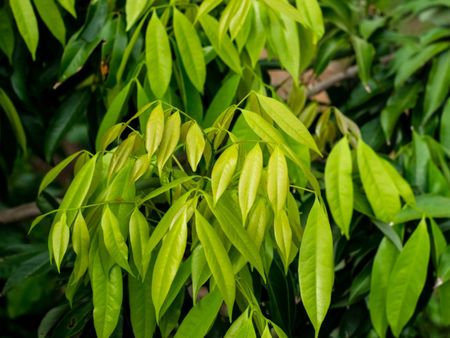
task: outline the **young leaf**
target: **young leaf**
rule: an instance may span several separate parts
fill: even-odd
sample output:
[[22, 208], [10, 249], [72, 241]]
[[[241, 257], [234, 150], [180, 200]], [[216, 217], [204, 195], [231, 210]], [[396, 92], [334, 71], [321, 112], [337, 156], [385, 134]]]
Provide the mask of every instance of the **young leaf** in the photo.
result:
[[[246, 20], [248, 14], [252, 5], [252, 0], [242, 0], [240, 1], [236, 1], [237, 7], [236, 5], [234, 9], [230, 16], [230, 19], [228, 27], [232, 41], [236, 38], [238, 34], [241, 30]], [[225, 35], [221, 35], [221, 43], [224, 41]]]
[[259, 143], [258, 142], [246, 156], [239, 180], [238, 192], [239, 198], [239, 203], [242, 215], [243, 222], [245, 225], [246, 218], [255, 200], [257, 194], [261, 176], [263, 163], [263, 155]]
[[369, 298], [369, 308], [370, 316], [374, 329], [381, 338], [385, 338], [388, 325], [386, 311], [386, 301], [387, 291], [389, 284], [389, 279], [394, 265], [399, 254], [399, 250], [395, 246], [388, 238], [383, 238], [379, 246], [374, 259], [371, 276], [371, 282]]
[[126, 244], [123, 236], [120, 230], [119, 223], [117, 217], [113, 214], [108, 205], [106, 205], [102, 215], [101, 224], [101, 228], [103, 233], [104, 243], [107, 250], [110, 255], [116, 263], [127, 271], [131, 271], [128, 262], [128, 248]]
[[259, 102], [264, 110], [284, 132], [298, 142], [305, 145], [320, 155], [320, 152], [313, 138], [307, 129], [293, 113], [282, 103], [274, 99], [256, 93]]
[[300, 14], [304, 15], [304, 21], [308, 27], [310, 27], [314, 33], [314, 37], [313, 41], [314, 45], [323, 35], [325, 30], [324, 25], [322, 13], [319, 5], [317, 0], [296, 0], [296, 4]]
[[147, 266], [143, 264], [144, 260], [146, 244], [149, 238], [149, 227], [146, 219], [144, 215], [136, 208], [131, 215], [130, 220], [129, 226], [129, 230], [130, 242], [133, 255], [133, 260], [137, 269], [139, 273], [143, 279], [146, 274]]
[[194, 172], [195, 172], [202, 156], [205, 148], [205, 141], [202, 130], [200, 128], [197, 123], [193, 123], [190, 127], [187, 133], [186, 138], [186, 150], [189, 164]]
[[90, 237], [88, 228], [84, 218], [81, 212], [79, 212], [74, 222], [73, 230], [72, 235], [72, 241], [74, 252], [76, 253], [77, 257], [74, 268], [74, 275], [72, 283], [75, 283], [83, 276], [87, 269], [89, 264], [89, 259]]
[[200, 300], [188, 313], [177, 330], [174, 337], [177, 338], [191, 338], [194, 333], [199, 337], [205, 337], [215, 320], [222, 304], [222, 299], [221, 294], [217, 288]]
[[288, 1], [282, 0], [263, 0], [266, 6], [270, 7], [275, 13], [281, 13], [278, 15], [282, 15], [287, 17], [303, 25], [303, 26], [307, 26], [306, 21], [305, 23], [305, 18], [301, 15], [299, 10], [291, 5]]
[[59, 220], [53, 225], [51, 231], [52, 251], [53, 257], [54, 255], [55, 262], [58, 272], [60, 271], [60, 266], [68, 246], [70, 236], [70, 232], [69, 228], [67, 224], [67, 220], [66, 213], [63, 213]]
[[287, 273], [288, 268], [290, 261], [290, 256], [292, 244], [292, 231], [290, 227], [288, 216], [284, 210], [280, 210], [275, 216], [274, 224], [274, 228], [275, 240], [279, 249], [281, 258], [283, 262], [285, 273]]
[[[151, 89], [157, 98], [162, 98], [168, 89], [172, 73], [172, 58], [169, 40], [166, 29], [155, 12], [154, 12], [147, 28], [146, 37], [146, 63], [148, 70], [147, 72]], [[127, 3], [134, 1], [127, 1]]]
[[325, 167], [325, 181], [326, 195], [330, 210], [336, 223], [339, 227], [344, 235], [349, 239], [349, 229], [352, 216], [353, 204], [353, 192], [352, 169], [352, 159], [350, 150], [347, 139], [345, 135], [334, 147], [328, 157]]
[[157, 150], [157, 162], [158, 170], [161, 176], [162, 169], [175, 150], [177, 145], [180, 138], [181, 122], [180, 115], [177, 111], [168, 118], [165, 124], [163, 136], [160, 145]]
[[36, 17], [30, 0], [22, 0], [20, 1], [11, 1], [10, 4], [13, 15], [21, 36], [25, 42], [26, 45], [32, 56], [32, 59], [35, 60], [36, 56], [36, 50], [38, 45], [39, 35], [38, 25]]
[[157, 321], [159, 321], [161, 308], [168, 294], [183, 257], [186, 245], [187, 235], [186, 212], [183, 212], [171, 229], [166, 235], [163, 241], [156, 260], [152, 277], [152, 295]]
[[187, 17], [176, 9], [174, 11], [174, 30], [176, 41], [180, 51], [180, 54], [183, 65], [189, 78], [195, 87], [199, 92], [203, 92], [203, 88], [206, 77], [206, 67], [201, 44], [197, 32]]
[[251, 316], [248, 308], [233, 322], [231, 326], [226, 333], [224, 337], [227, 338], [256, 338], [256, 334], [253, 325]]
[[92, 265], [91, 278], [91, 284], [93, 292], [93, 300], [94, 310], [93, 310], [94, 326], [98, 338], [107, 338], [111, 336], [118, 322], [122, 303], [123, 291], [123, 287], [122, 272], [119, 266], [115, 264], [106, 274], [99, 254], [97, 253], [94, 258]]
[[303, 303], [307, 313], [315, 329], [315, 336], [318, 337], [320, 328], [330, 305], [334, 276], [333, 247], [332, 235], [327, 216], [317, 197], [310, 211], [300, 247], [299, 264], [299, 274], [300, 292]]
[[394, 217], [400, 209], [400, 203], [399, 194], [396, 186], [388, 174], [382, 161], [372, 149], [361, 140], [359, 140], [357, 151], [357, 161], [362, 183], [368, 199], [377, 218], [388, 223], [393, 221]]
[[126, 1], [125, 7], [126, 19], [126, 31], [130, 30], [130, 29], [138, 19], [147, 5], [149, 5], [154, 1], [152, 0], [151, 1], [145, 0], [135, 0], [131, 1]]
[[143, 281], [128, 274], [128, 290], [129, 294], [130, 316], [134, 337], [141, 338], [152, 337], [156, 328], [156, 319], [155, 312], [151, 296], [151, 276], [149, 273]]
[[262, 51], [265, 45], [266, 39], [266, 28], [263, 21], [263, 13], [265, 13], [263, 6], [258, 2], [253, 2], [253, 18], [251, 22], [251, 26], [250, 30], [251, 32], [252, 38], [247, 41], [245, 48], [250, 58], [252, 68], [257, 63], [260, 57]]
[[212, 170], [211, 179], [211, 183], [213, 195], [214, 203], [216, 203], [231, 182], [234, 173], [236, 168], [238, 157], [238, 144], [233, 144], [224, 151], [217, 160]]
[[227, 305], [230, 318], [231, 318], [236, 293], [235, 278], [232, 266], [226, 250], [221, 240], [214, 229], [200, 213], [196, 211], [196, 227], [197, 233], [204, 250], [207, 261], [215, 281]]
[[47, 27], [54, 37], [64, 46], [65, 42], [66, 31], [64, 22], [60, 12], [54, 0], [34, 0], [34, 3], [39, 14], [39, 15], [44, 22]]
[[158, 148], [161, 142], [163, 136], [164, 128], [164, 112], [160, 103], [153, 110], [150, 114], [149, 118], [146, 125], [145, 145], [149, 158], [153, 155]]
[[386, 304], [387, 308], [387, 317], [394, 336], [398, 337], [402, 330], [413, 314], [415, 310], [417, 302], [424, 286], [427, 274], [427, 270], [430, 253], [430, 243], [425, 219], [422, 219], [417, 228], [406, 243], [393, 268], [389, 281]]
[[207, 14], [211, 11], [221, 3], [224, 1], [222, 0], [205, 0], [201, 2], [200, 7], [199, 7], [197, 12], [196, 21], [200, 20], [203, 15]]
[[272, 153], [269, 160], [267, 174], [267, 192], [269, 200], [275, 212], [276, 213], [283, 209], [285, 205], [286, 201], [287, 194], [289, 190], [289, 180], [287, 164], [285, 157], [282, 151], [279, 147], [276, 147]]

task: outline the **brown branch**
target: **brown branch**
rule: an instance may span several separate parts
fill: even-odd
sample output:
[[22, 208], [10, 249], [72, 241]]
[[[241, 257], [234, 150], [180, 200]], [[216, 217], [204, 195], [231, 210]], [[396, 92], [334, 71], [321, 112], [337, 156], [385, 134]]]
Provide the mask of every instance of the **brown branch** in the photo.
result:
[[11, 208], [0, 211], [0, 224], [6, 224], [11, 223], [18, 222], [29, 219], [34, 218], [41, 214], [41, 213], [35, 202], [32, 202], [24, 204]]

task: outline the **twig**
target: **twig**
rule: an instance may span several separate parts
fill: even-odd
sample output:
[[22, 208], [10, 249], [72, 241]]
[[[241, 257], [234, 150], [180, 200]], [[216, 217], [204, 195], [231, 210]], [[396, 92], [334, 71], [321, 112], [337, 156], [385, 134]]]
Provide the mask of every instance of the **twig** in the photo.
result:
[[0, 224], [5, 224], [17, 222], [36, 217], [41, 214], [41, 213], [35, 202], [32, 202], [24, 204], [11, 208], [0, 211]]

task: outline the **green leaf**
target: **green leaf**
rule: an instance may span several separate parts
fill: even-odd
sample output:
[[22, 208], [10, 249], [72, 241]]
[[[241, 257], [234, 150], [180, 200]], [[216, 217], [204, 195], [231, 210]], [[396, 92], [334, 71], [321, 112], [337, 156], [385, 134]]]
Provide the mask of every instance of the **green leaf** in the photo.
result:
[[172, 155], [175, 150], [177, 145], [180, 138], [181, 124], [180, 113], [176, 112], [170, 116], [165, 123], [163, 135], [160, 145], [157, 150], [157, 164], [160, 175], [164, 166], [169, 159]]
[[309, 26], [314, 33], [314, 40], [313, 38], [314, 45], [323, 35], [325, 30], [324, 25], [322, 13], [319, 4], [317, 0], [296, 0], [296, 5], [299, 10], [299, 13], [304, 16], [304, 21], [308, 28]]
[[[242, 0], [240, 1], [236, 1], [237, 6], [234, 9], [233, 13], [230, 13], [230, 21], [228, 27], [232, 41], [236, 38], [244, 25], [252, 5], [252, 0]], [[221, 43], [224, 41], [225, 35], [221, 35]]]
[[203, 154], [205, 147], [205, 141], [203, 133], [198, 124], [194, 122], [190, 127], [186, 135], [186, 150], [189, 164], [194, 172], [195, 172]]
[[267, 172], [267, 192], [268, 198], [271, 204], [273, 209], [276, 213], [280, 211], [285, 207], [287, 194], [289, 190], [289, 177], [287, 164], [286, 159], [284, 155], [282, 150], [277, 146], [272, 153], [269, 159], [268, 167]]
[[284, 104], [275, 99], [256, 94], [259, 102], [264, 110], [275, 122], [282, 130], [296, 141], [306, 146], [320, 155], [320, 152], [312, 136], [303, 124]]
[[450, 82], [450, 64], [449, 59], [450, 55], [450, 51], [445, 51], [434, 59], [432, 67], [430, 71], [425, 93], [424, 104], [424, 115], [421, 124], [424, 126], [432, 115], [441, 105], [449, 92]]
[[63, 170], [76, 158], [80, 155], [85, 153], [86, 152], [82, 150], [74, 153], [60, 162], [49, 171], [47, 173], [42, 180], [39, 187], [38, 194], [39, 196], [42, 192], [61, 172]]
[[256, 334], [253, 325], [252, 321], [252, 317], [250, 314], [249, 309], [247, 309], [234, 321], [226, 333], [224, 337], [227, 338], [256, 338]]
[[167, 183], [160, 187], [151, 191], [144, 197], [140, 200], [141, 205], [144, 202], [156, 197], [170, 190], [179, 186], [184, 183], [194, 179], [197, 176], [184, 176]]
[[446, 150], [447, 154], [450, 154], [450, 99], [448, 99], [444, 107], [443, 112], [441, 116], [439, 134], [439, 140], [441, 144], [444, 148]]
[[257, 194], [262, 172], [263, 160], [263, 155], [258, 142], [246, 156], [239, 180], [238, 192], [239, 200], [239, 204], [241, 211], [244, 225], [248, 214], [248, 213], [252, 207]]
[[10, 2], [11, 9], [20, 34], [25, 42], [29, 51], [30, 51], [33, 60], [35, 60], [39, 37], [39, 33], [37, 20], [30, 0], [22, 0], [20, 1], [14, 0]]
[[222, 0], [205, 0], [203, 1], [202, 1], [199, 8], [198, 9], [196, 17], [196, 21], [200, 20], [201, 19], [203, 15], [207, 14], [224, 1]]
[[101, 220], [101, 228], [103, 232], [103, 237], [105, 246], [108, 252], [113, 259], [116, 263], [127, 271], [131, 272], [128, 262], [128, 248], [125, 242], [125, 240], [120, 230], [119, 223], [117, 217], [113, 214], [108, 205], [106, 205], [103, 212]]
[[253, 2], [253, 18], [251, 22], [251, 27], [250, 29], [252, 38], [248, 40], [245, 47], [248, 54], [250, 58], [252, 67], [254, 67], [258, 61], [260, 57], [262, 51], [265, 45], [266, 39], [266, 29], [264, 25], [262, 16], [265, 12], [264, 9], [259, 2]]
[[450, 209], [446, 206], [450, 205], [450, 198], [442, 196], [425, 194], [417, 197], [415, 206], [407, 207], [403, 209], [395, 216], [394, 221], [396, 224], [410, 221], [415, 220], [420, 220], [424, 215], [428, 217], [437, 218], [450, 218]]
[[326, 195], [330, 210], [336, 223], [339, 227], [344, 235], [349, 239], [349, 229], [352, 216], [353, 206], [353, 193], [352, 170], [352, 158], [347, 138], [344, 136], [334, 147], [328, 157], [325, 167], [325, 181]]
[[219, 41], [219, 24], [213, 17], [208, 15], [204, 15], [200, 20], [202, 27], [213, 47], [216, 52], [226, 65], [237, 74], [241, 74], [241, 64], [239, 54], [232, 42], [227, 35], [223, 36]]
[[153, 155], [158, 148], [162, 140], [164, 129], [164, 112], [160, 103], [151, 112], [148, 120], [146, 126], [145, 141], [145, 145], [149, 158]]
[[97, 253], [94, 258], [92, 265], [91, 278], [91, 284], [93, 292], [93, 299], [94, 311], [93, 309], [94, 327], [98, 338], [107, 338], [111, 336], [118, 322], [122, 303], [123, 291], [122, 271], [118, 265], [113, 265], [111, 269], [106, 273], [102, 265], [99, 253]]
[[135, 208], [130, 218], [129, 229], [130, 243], [133, 255], [133, 259], [134, 263], [137, 268], [139, 273], [142, 278], [146, 275], [147, 266], [143, 264], [144, 260], [146, 244], [149, 238], [149, 227], [146, 219], [144, 215], [140, 212], [138, 208]]
[[387, 160], [381, 159], [384, 166], [384, 168], [391, 179], [394, 183], [400, 195], [408, 205], [415, 205], [415, 196], [411, 187], [409, 184], [398, 172]]
[[65, 42], [66, 31], [64, 21], [60, 12], [54, 0], [34, 0], [34, 3], [39, 14], [39, 15], [49, 30], [56, 39], [64, 46]]
[[391, 222], [401, 207], [400, 202], [399, 194], [396, 186], [386, 171], [385, 166], [382, 161], [372, 149], [361, 140], [359, 140], [357, 151], [357, 159], [361, 180], [368, 199], [377, 218], [385, 222]]
[[199, 298], [199, 292], [201, 288], [211, 276], [211, 272], [209, 268], [207, 263], [205, 254], [202, 246], [198, 245], [193, 251], [191, 255], [192, 259], [191, 269], [192, 275], [192, 296], [194, 305], [196, 304]]
[[260, 256], [259, 251], [247, 232], [246, 232], [238, 215], [235, 211], [238, 207], [231, 197], [229, 193], [224, 193], [221, 199], [214, 206], [214, 204], [210, 196], [204, 195], [209, 207], [217, 219], [222, 230], [226, 236], [237, 250], [238, 250], [247, 261], [256, 268], [263, 278], [265, 278], [263, 264]]
[[72, 280], [72, 284], [78, 282], [84, 274], [88, 268], [89, 264], [89, 259], [90, 237], [88, 228], [84, 218], [81, 212], [79, 212], [74, 222], [73, 230], [72, 235], [72, 243], [74, 251], [77, 256], [73, 272], [74, 275]]
[[274, 221], [274, 230], [275, 240], [277, 244], [284, 267], [285, 273], [287, 273], [290, 260], [290, 256], [292, 245], [292, 231], [289, 222], [288, 216], [284, 210], [281, 210], [276, 213]]
[[388, 285], [386, 307], [387, 305], [387, 317], [394, 336], [398, 337], [402, 330], [413, 314], [415, 310], [417, 302], [424, 286], [427, 275], [427, 270], [430, 253], [430, 243], [425, 220], [423, 219], [418, 226], [405, 245], [396, 262], [392, 270]]
[[432, 240], [431, 245], [432, 243], [431, 249], [432, 247], [431, 254], [433, 263], [435, 267], [435, 268], [439, 267], [439, 263], [441, 255], [443, 254], [447, 246], [447, 243], [445, 237], [437, 223], [431, 217], [430, 221], [431, 225]]
[[359, 76], [362, 82], [366, 88], [366, 90], [370, 92], [370, 88], [368, 83], [371, 78], [371, 70], [373, 59], [375, 54], [375, 50], [373, 46], [368, 42], [356, 36], [352, 36], [351, 39], [355, 52], [358, 69]]
[[282, 0], [263, 0], [264, 4], [268, 7], [270, 7], [273, 11], [279, 15], [282, 15], [287, 17], [303, 25], [304, 26], [308, 26], [303, 15], [300, 14], [300, 10], [292, 6], [288, 1]]
[[53, 224], [51, 231], [52, 251], [55, 261], [58, 272], [60, 272], [60, 266], [63, 258], [68, 247], [69, 240], [70, 236], [70, 232], [69, 228], [67, 224], [67, 218], [66, 213], [63, 213], [58, 221]]
[[0, 8], [0, 48], [8, 58], [10, 64], [12, 64], [12, 60], [14, 49], [15, 41], [14, 28], [13, 30], [14, 25], [12, 21], [12, 17], [6, 7]]
[[192, 308], [190, 310], [179, 327], [175, 335], [175, 338], [192, 338], [193, 334], [199, 337], [204, 337], [208, 333], [216, 318], [222, 304], [222, 299], [221, 294], [217, 288], [203, 298]]
[[394, 265], [399, 254], [399, 250], [392, 243], [389, 239], [384, 238], [381, 242], [376, 253], [372, 269], [369, 299], [369, 308], [370, 316], [374, 329], [381, 338], [385, 338], [388, 325], [388, 322], [386, 312], [386, 303], [387, 291], [389, 284], [389, 279]]
[[58, 1], [63, 8], [67, 11], [75, 18], [76, 18], [75, 4], [75, 0], [58, 0]]
[[143, 281], [128, 274], [128, 286], [130, 309], [130, 316], [134, 337], [141, 338], [152, 337], [156, 328], [156, 318], [151, 295], [151, 276], [149, 273]]
[[206, 260], [216, 283], [228, 308], [228, 313], [231, 319], [236, 292], [235, 279], [232, 266], [226, 250], [222, 243], [222, 242], [215, 230], [199, 212], [196, 212], [196, 226], [197, 234], [202, 245], [205, 253]]
[[197, 32], [190, 21], [186, 17], [186, 16], [177, 10], [174, 10], [174, 31], [177, 44], [179, 48], [182, 62], [188, 76], [195, 87], [199, 92], [203, 92], [203, 88], [206, 77], [206, 67], [201, 44]]
[[0, 106], [4, 111], [9, 121], [13, 131], [18, 143], [25, 155], [27, 152], [26, 141], [26, 137], [25, 132], [18, 113], [13, 103], [6, 93], [0, 87]]
[[236, 168], [238, 157], [238, 153], [239, 149], [238, 144], [233, 144], [224, 151], [216, 161], [212, 170], [211, 177], [211, 183], [213, 195], [214, 203], [216, 203], [227, 188], [231, 181]]
[[450, 280], [450, 245], [443, 250], [443, 251], [440, 258], [439, 265], [437, 270], [438, 280], [440, 283], [444, 283]]
[[317, 197], [310, 211], [300, 247], [299, 264], [299, 274], [300, 292], [303, 303], [307, 313], [315, 329], [315, 336], [318, 337], [320, 328], [330, 305], [332, 288], [334, 279], [333, 244], [331, 231], [327, 216]]
[[[155, 12], [154, 12], [147, 28], [146, 37], [146, 49], [145, 56], [146, 54], [147, 73], [149, 78], [151, 90], [157, 98], [162, 98], [166, 92], [169, 86], [172, 73], [172, 58], [169, 40], [166, 29]], [[133, 1], [127, 1], [127, 3]]]
[[136, 22], [139, 18], [146, 7], [147, 5], [151, 5], [153, 1], [153, 0], [150, 1], [146, 0], [127, 0], [125, 5], [126, 21], [127, 25], [126, 26], [126, 31], [130, 30], [130, 29]]
[[186, 214], [185, 210], [173, 226], [165, 236], [158, 254], [155, 264], [152, 277], [152, 295], [157, 321], [159, 321], [161, 308], [169, 292], [171, 286], [181, 262], [185, 251], [187, 236]]

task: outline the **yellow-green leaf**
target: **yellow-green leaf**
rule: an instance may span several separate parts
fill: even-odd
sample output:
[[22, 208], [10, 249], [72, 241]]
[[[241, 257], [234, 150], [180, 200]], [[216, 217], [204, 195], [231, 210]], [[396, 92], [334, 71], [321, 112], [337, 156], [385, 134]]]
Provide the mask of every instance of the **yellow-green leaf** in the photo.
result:
[[263, 163], [263, 157], [261, 149], [258, 142], [247, 155], [245, 159], [242, 171], [240, 176], [238, 190], [239, 199], [239, 203], [241, 211], [244, 225], [246, 220], [247, 215], [253, 204], [255, 200], [257, 194], [261, 176]]
[[287, 273], [289, 262], [290, 255], [292, 244], [292, 232], [290, 226], [288, 217], [285, 211], [281, 210], [275, 215], [274, 224], [274, 230], [275, 240], [280, 253], [281, 258], [283, 262], [285, 273]]
[[127, 24], [126, 27], [127, 32], [134, 24], [138, 19], [147, 5], [149, 5], [154, 1], [152, 0], [127, 0], [125, 5], [126, 21]]
[[73, 230], [72, 235], [72, 243], [74, 251], [77, 256], [74, 267], [72, 283], [75, 283], [83, 276], [87, 269], [89, 264], [89, 259], [90, 237], [86, 222], [81, 212], [79, 212], [74, 222]]
[[142, 278], [146, 275], [147, 266], [144, 264], [144, 260], [146, 244], [149, 238], [149, 227], [146, 219], [144, 215], [136, 208], [131, 215], [130, 220], [129, 229], [130, 243], [133, 255], [133, 260], [137, 268], [139, 273]]
[[319, 330], [328, 310], [331, 300], [331, 296], [334, 278], [333, 247], [332, 235], [328, 219], [323, 207], [316, 198], [313, 206], [310, 211], [300, 247], [299, 266], [299, 277], [301, 298], [307, 313], [315, 329], [315, 337], [319, 337]]
[[154, 154], [162, 140], [164, 129], [164, 112], [160, 103], [153, 110], [150, 114], [149, 118], [146, 125], [146, 129], [145, 146], [150, 158]]
[[177, 111], [166, 120], [162, 141], [157, 151], [157, 164], [160, 175], [164, 166], [175, 150], [177, 145], [180, 138], [181, 122], [180, 115]]
[[256, 202], [254, 209], [251, 211], [247, 227], [247, 232], [255, 244], [258, 249], [259, 249], [263, 241], [266, 231], [267, 225], [269, 224], [270, 212], [270, 208], [267, 209], [266, 200], [261, 198]]
[[238, 157], [238, 144], [233, 144], [224, 151], [217, 160], [212, 170], [211, 178], [211, 182], [214, 202], [216, 203], [220, 197], [226, 189], [230, 183], [236, 168]]
[[304, 16], [304, 21], [307, 25], [307, 26], [311, 28], [314, 33], [314, 44], [323, 36], [325, 30], [324, 25], [322, 13], [319, 5], [317, 0], [296, 0], [296, 4], [300, 14]]
[[58, 272], [60, 271], [60, 266], [68, 246], [70, 235], [70, 231], [67, 222], [66, 213], [63, 213], [59, 220], [53, 225], [51, 231], [52, 251], [55, 261]]
[[411, 206], [415, 205], [415, 196], [413, 190], [409, 184], [398, 172], [388, 161], [382, 159], [383, 164], [386, 171], [391, 179], [394, 183], [397, 188], [398, 192], [405, 202]]
[[193, 123], [190, 127], [186, 135], [186, 149], [188, 161], [193, 171], [195, 172], [202, 156], [203, 152], [205, 148], [205, 141], [203, 133], [197, 123]]
[[39, 15], [49, 30], [56, 39], [64, 46], [65, 42], [66, 31], [64, 22], [60, 12], [54, 0], [34, 0], [34, 3], [39, 14]]
[[58, 0], [58, 1], [63, 8], [68, 12], [75, 18], [76, 18], [75, 4], [75, 0]]
[[10, 4], [13, 15], [21, 36], [25, 42], [32, 56], [34, 61], [36, 57], [36, 50], [38, 45], [39, 35], [38, 25], [36, 17], [30, 0], [11, 0]]
[[336, 223], [348, 239], [349, 237], [349, 229], [353, 208], [353, 193], [352, 170], [352, 159], [350, 150], [347, 139], [345, 135], [334, 147], [329, 155], [325, 167], [325, 180], [326, 196], [331, 212]]
[[267, 192], [269, 200], [275, 212], [276, 213], [284, 208], [285, 206], [287, 194], [289, 190], [289, 180], [287, 164], [286, 159], [284, 155], [282, 150], [277, 146], [272, 153], [269, 160], [267, 174]]

